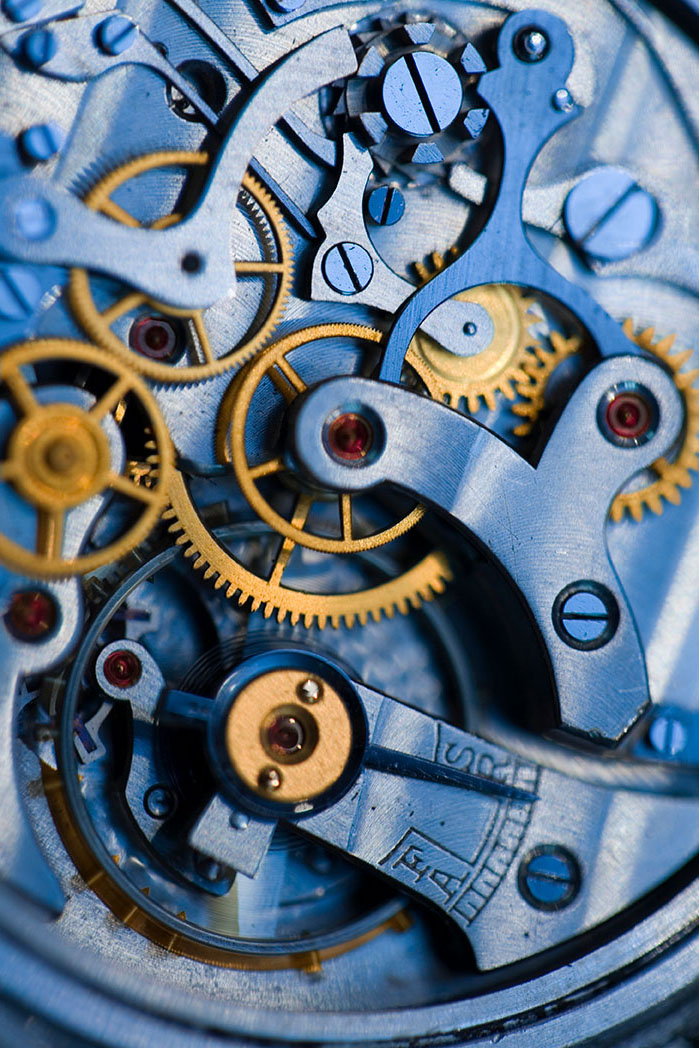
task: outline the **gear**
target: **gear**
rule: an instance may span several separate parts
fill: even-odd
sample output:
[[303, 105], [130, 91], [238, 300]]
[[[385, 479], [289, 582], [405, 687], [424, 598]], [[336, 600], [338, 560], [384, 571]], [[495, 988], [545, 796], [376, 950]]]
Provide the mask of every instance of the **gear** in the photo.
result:
[[[475, 413], [483, 403], [493, 411], [496, 407], [496, 393], [501, 392], [510, 402], [515, 399], [515, 387], [528, 384], [528, 369], [533, 367], [542, 348], [527, 330], [538, 318], [529, 313], [535, 302], [518, 287], [507, 285], [484, 285], [455, 296], [458, 300], [474, 303], [486, 310], [492, 320], [494, 332], [491, 342], [484, 350], [467, 358], [450, 352], [424, 333], [418, 331], [409, 347], [406, 360], [418, 374], [433, 398]], [[448, 263], [441, 254], [432, 253], [429, 268], [420, 262], [414, 267], [423, 284]]]
[[[202, 522], [182, 475], [175, 474], [170, 488], [171, 510], [166, 513], [172, 534], [178, 534], [177, 542], [186, 546], [185, 554], [207, 578], [215, 578], [215, 587], [228, 586], [227, 593], [242, 605], [249, 601], [253, 611], [263, 607], [266, 618], [276, 610], [280, 622], [289, 614], [292, 623], [327, 625], [366, 623], [370, 616], [377, 620], [384, 614], [391, 617], [396, 609], [403, 614], [442, 591], [451, 574], [445, 555], [434, 551], [396, 578], [369, 589], [329, 594], [304, 592], [283, 584], [282, 577], [296, 544], [326, 554], [348, 554], [374, 549], [399, 537], [420, 520], [425, 510], [419, 505], [392, 526], [361, 536], [353, 534], [352, 500], [347, 494], [338, 496], [341, 538], [306, 529], [313, 498], [303, 490], [296, 493], [291, 520], [282, 517], [257, 488], [258, 481], [280, 481], [285, 471], [282, 459], [264, 452], [258, 465], [250, 467], [245, 446], [245, 423], [251, 403], [263, 379], [269, 378], [288, 404], [307, 385], [287, 359], [294, 350], [322, 339], [350, 338], [374, 346], [381, 342], [381, 333], [372, 328], [343, 324], [326, 324], [294, 332], [270, 348], [234, 380], [221, 406], [217, 442], [220, 457], [233, 463], [242, 491], [257, 513], [270, 527], [270, 534], [284, 537], [269, 577], [264, 578], [245, 567]], [[279, 494], [287, 494], [289, 489], [275, 483]]]
[[[235, 261], [237, 277], [263, 280], [264, 286], [257, 310], [262, 322], [254, 322], [245, 335], [231, 350], [216, 357], [207, 329], [206, 312], [202, 310], [185, 311], [165, 306], [136, 291], [126, 290], [116, 301], [99, 308], [95, 300], [90, 276], [84, 268], [71, 270], [69, 292], [70, 304], [77, 321], [94, 342], [113, 352], [146, 377], [161, 382], [194, 382], [203, 380], [236, 366], [248, 359], [265, 343], [279, 320], [289, 295], [293, 271], [292, 249], [284, 221], [270, 194], [251, 175], [245, 175], [238, 205], [256, 231], [256, 241], [263, 258]], [[141, 224], [112, 199], [112, 194], [131, 179], [148, 172], [171, 167], [201, 167], [209, 163], [208, 154], [201, 152], [156, 152], [135, 159], [121, 166], [99, 181], [86, 196], [85, 204], [117, 221], [134, 227]], [[134, 317], [126, 343], [112, 327], [126, 316]], [[162, 229], [179, 222], [181, 215], [169, 214], [152, 223], [152, 228]], [[179, 341], [194, 362], [176, 365], [182, 354], [176, 352]], [[150, 313], [143, 315], [144, 306]]]
[[674, 353], [670, 352], [675, 340], [674, 334], [654, 342], [655, 331], [651, 327], [635, 335], [632, 319], [627, 319], [623, 326], [625, 334], [640, 347], [657, 357], [670, 371], [684, 402], [686, 418], [684, 434], [674, 459], [660, 458], [651, 465], [650, 472], [655, 475], [655, 479], [636, 490], [623, 491], [614, 498], [611, 509], [611, 519], [616, 522], [621, 521], [627, 512], [635, 521], [641, 521], [645, 508], [658, 515], [663, 512], [664, 500], [677, 506], [681, 500], [681, 489], [688, 489], [692, 483], [691, 473], [699, 470], [699, 388], [696, 384], [699, 377], [699, 368], [688, 371], [681, 370], [693, 355], [691, 350]]
[[288, 404], [307, 388], [307, 384], [296, 371], [288, 358], [300, 347], [319, 340], [341, 337], [379, 344], [383, 333], [373, 328], [343, 324], [323, 324], [294, 332], [271, 346], [242, 374], [236, 378], [222, 404], [218, 428], [218, 457], [233, 464], [237, 480], [245, 497], [258, 516], [292, 543], [322, 552], [346, 554], [373, 549], [390, 542], [408, 530], [421, 519], [425, 511], [424, 506], [417, 506], [397, 523], [372, 534], [356, 537], [353, 532], [352, 497], [345, 493], [338, 497], [342, 536], [336, 538], [310, 531], [307, 525], [313, 499], [303, 491], [299, 494], [291, 522], [279, 514], [259, 491], [256, 481], [286, 472], [284, 461], [278, 454], [267, 457], [253, 467], [249, 464], [246, 446], [246, 427], [253, 398], [263, 378], [270, 379]]
[[[699, 376], [699, 369], [685, 372], [681, 370], [692, 356], [692, 351], [670, 353], [675, 340], [674, 334], [654, 342], [655, 331], [652, 327], [635, 334], [632, 319], [627, 319], [622, 327], [626, 336], [638, 346], [661, 360], [671, 373], [684, 401], [686, 420], [685, 433], [676, 456], [672, 461], [662, 457], [651, 465], [650, 472], [656, 476], [652, 481], [636, 489], [622, 492], [613, 500], [610, 513], [612, 521], [620, 522], [627, 513], [636, 521], [641, 521], [645, 508], [658, 515], [662, 513], [665, 501], [677, 506], [681, 499], [681, 489], [688, 489], [692, 483], [691, 473], [699, 470], [699, 389], [695, 384]], [[560, 364], [577, 353], [582, 341], [576, 336], [567, 339], [554, 332], [551, 336], [551, 349], [536, 348], [537, 361], [526, 365], [527, 381], [518, 383], [517, 392], [525, 400], [512, 406], [512, 411], [525, 420], [513, 430], [517, 436], [529, 435], [544, 408], [547, 385], [552, 374]]]
[[[19, 419], [10, 433], [0, 471], [2, 482], [9, 483], [23, 502], [34, 511], [36, 518], [35, 550], [28, 549], [5, 535], [0, 535], [0, 560], [15, 570], [38, 577], [59, 578], [88, 572], [119, 559], [144, 540], [159, 518], [164, 505], [174, 457], [169, 435], [154, 399], [141, 380], [120, 361], [108, 357], [98, 348], [70, 340], [52, 339], [20, 344], [0, 357], [0, 383], [5, 384]], [[121, 536], [99, 549], [84, 555], [63, 556], [67, 513], [110, 491], [144, 506], [140, 514]], [[41, 370], [43, 364], [55, 365], [56, 360], [96, 370], [109, 377], [90, 408], [51, 397], [52, 384], [37, 392], [21, 369]], [[139, 444], [139, 476], [134, 476], [132, 458], [122, 470], [115, 469], [108, 431], [103, 426], [108, 415], [119, 428], [138, 409], [145, 417], [146, 430]]]
[[582, 344], [580, 336], [565, 337], [554, 330], [549, 336], [550, 348], [537, 343], [534, 348], [535, 357], [527, 360], [522, 366], [526, 377], [516, 383], [516, 393], [524, 399], [513, 404], [511, 409], [513, 413], [524, 420], [515, 427], [513, 431], [516, 436], [526, 436], [531, 433], [536, 422], [544, 409], [546, 389], [550, 376], [562, 362], [568, 359], [578, 352]]

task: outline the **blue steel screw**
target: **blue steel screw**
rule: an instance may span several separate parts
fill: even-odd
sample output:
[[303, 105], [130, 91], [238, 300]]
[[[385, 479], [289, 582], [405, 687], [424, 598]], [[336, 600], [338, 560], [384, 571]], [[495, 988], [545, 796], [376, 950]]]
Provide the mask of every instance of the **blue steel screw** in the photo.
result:
[[25, 61], [34, 69], [39, 69], [53, 58], [58, 50], [58, 44], [53, 33], [47, 29], [37, 29], [26, 32], [20, 39], [20, 52]]
[[673, 758], [677, 756], [686, 748], [688, 740], [688, 732], [686, 726], [675, 716], [667, 714], [659, 714], [653, 721], [650, 727], [648, 736], [650, 744], [658, 754], [667, 758]]
[[129, 19], [120, 15], [111, 15], [99, 24], [96, 29], [96, 39], [99, 47], [106, 55], [117, 56], [127, 51], [136, 41], [138, 30], [135, 24]]
[[373, 274], [373, 263], [370, 255], [361, 245], [351, 242], [343, 242], [335, 245], [328, 250], [323, 259], [322, 267], [325, 280], [332, 289], [343, 295], [353, 295], [365, 289], [371, 281]]
[[41, 286], [36, 276], [29, 267], [15, 264], [9, 264], [0, 267], [0, 318], [10, 321], [19, 321], [29, 318], [35, 311], [39, 304], [42, 293]]
[[564, 219], [570, 237], [588, 258], [609, 262], [623, 260], [647, 246], [653, 237], [658, 225], [659, 209], [653, 196], [638, 185], [630, 174], [617, 168], [605, 167], [593, 172], [579, 182], [569, 193], [564, 208]]
[[577, 860], [567, 849], [559, 845], [541, 845], [533, 850], [521, 863], [518, 873], [518, 886], [523, 898], [534, 908], [546, 911], [556, 911], [570, 905], [578, 895], [581, 885], [581, 872]]
[[443, 130], [455, 119], [461, 108], [463, 100], [463, 90], [460, 78], [456, 70], [445, 58], [428, 51], [418, 51], [401, 56], [387, 70], [384, 76], [382, 88], [383, 106], [389, 118], [399, 129], [414, 137], [426, 137]]
[[47, 239], [55, 230], [56, 218], [54, 210], [48, 202], [40, 198], [28, 198], [18, 202], [14, 209], [14, 223], [17, 231], [25, 240], [37, 242]]
[[42, 0], [2, 0], [1, 10], [12, 22], [19, 23], [35, 17], [41, 12], [42, 6]]
[[405, 200], [401, 191], [397, 187], [388, 185], [381, 185], [370, 193], [367, 204], [367, 208], [370, 216], [377, 225], [386, 226], [394, 225], [402, 218], [405, 211]]
[[53, 122], [32, 126], [21, 133], [19, 140], [20, 149], [25, 158], [31, 161], [44, 161], [55, 155], [61, 148], [65, 141], [65, 133], [61, 127]]
[[615, 634], [619, 620], [619, 609], [613, 594], [605, 587], [595, 582], [586, 580], [571, 584], [561, 591], [554, 602], [552, 613], [553, 624], [560, 638], [569, 646], [579, 650], [594, 650], [607, 644]]

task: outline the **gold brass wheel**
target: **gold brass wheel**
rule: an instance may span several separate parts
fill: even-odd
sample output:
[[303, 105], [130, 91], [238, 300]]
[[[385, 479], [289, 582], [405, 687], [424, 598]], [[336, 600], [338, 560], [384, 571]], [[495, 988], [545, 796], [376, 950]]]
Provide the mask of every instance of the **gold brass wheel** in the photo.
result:
[[[0, 466], [0, 481], [11, 485], [22, 501], [33, 509], [37, 524], [32, 550], [0, 533], [0, 560], [17, 571], [34, 576], [54, 578], [84, 573], [120, 558], [145, 539], [161, 515], [173, 463], [173, 453], [168, 433], [153, 397], [142, 381], [120, 362], [106, 356], [100, 349], [76, 341], [55, 339], [24, 343], [5, 352], [0, 359], [0, 383], [6, 387], [18, 419], [8, 438]], [[83, 555], [63, 555], [67, 514], [95, 497], [112, 493], [123, 496], [141, 507], [137, 520], [122, 535], [102, 548]], [[23, 368], [35, 370], [45, 363], [56, 361], [98, 369], [107, 379], [107, 385], [88, 409], [62, 400], [45, 400]], [[135, 478], [132, 460], [121, 470], [115, 468], [105, 421], [109, 415], [118, 427], [137, 405], [149, 434], [142, 444], [142, 476]], [[146, 474], [148, 483], [138, 483]]]
[[[71, 308], [79, 324], [92, 340], [115, 354], [146, 377], [161, 382], [191, 382], [200, 381], [237, 366], [251, 357], [269, 338], [284, 310], [291, 285], [293, 266], [291, 245], [281, 213], [269, 193], [249, 174], [243, 180], [241, 196], [255, 213], [249, 220], [261, 222], [262, 258], [235, 259], [235, 270], [239, 279], [264, 281], [259, 318], [243, 339], [220, 356], [215, 356], [208, 333], [205, 311], [177, 309], [154, 301], [141, 292], [125, 288], [120, 296], [103, 309], [95, 301], [90, 274], [84, 269], [73, 269], [70, 274], [69, 297]], [[112, 199], [112, 194], [129, 180], [150, 171], [173, 167], [195, 168], [206, 166], [210, 160], [206, 153], [173, 151], [148, 154], [122, 165], [95, 185], [85, 198], [87, 206], [126, 226], [137, 227], [140, 222]], [[189, 326], [191, 336], [187, 341], [188, 364], [176, 364], [146, 354], [126, 343], [112, 328], [124, 316], [151, 309], [158, 317], [175, 318]], [[150, 228], [163, 229], [178, 222], [182, 216], [171, 214], [158, 219]]]
[[254, 395], [264, 378], [269, 378], [288, 405], [306, 388], [306, 383], [287, 358], [298, 348], [309, 343], [337, 337], [344, 337], [379, 344], [383, 333], [370, 327], [342, 324], [323, 324], [294, 332], [269, 347], [235, 380], [223, 402], [219, 416], [218, 437], [219, 456], [233, 465], [238, 483], [245, 497], [258, 516], [286, 539], [282, 551], [287, 560], [296, 544], [325, 553], [354, 553], [377, 548], [395, 539], [409, 530], [424, 516], [425, 508], [419, 504], [395, 524], [369, 535], [355, 536], [353, 529], [353, 499], [349, 493], [341, 493], [337, 497], [341, 537], [335, 538], [313, 532], [307, 524], [314, 501], [314, 495], [304, 491], [298, 494], [291, 519], [287, 519], [275, 510], [257, 486], [260, 480], [284, 475], [287, 467], [281, 454], [253, 463], [249, 462], [246, 447], [246, 428]]

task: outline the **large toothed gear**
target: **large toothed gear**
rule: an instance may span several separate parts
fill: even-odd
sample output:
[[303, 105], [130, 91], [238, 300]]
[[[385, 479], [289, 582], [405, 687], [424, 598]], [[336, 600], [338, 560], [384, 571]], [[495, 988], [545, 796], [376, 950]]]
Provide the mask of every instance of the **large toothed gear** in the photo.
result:
[[[68, 340], [55, 339], [24, 343], [5, 352], [0, 359], [0, 383], [7, 390], [16, 418], [9, 428], [0, 466], [0, 482], [12, 489], [5, 493], [7, 512], [0, 537], [0, 562], [17, 571], [41, 578], [61, 578], [89, 572], [120, 559], [143, 541], [157, 523], [164, 507], [174, 458], [170, 438], [152, 394], [128, 368], [96, 347]], [[106, 497], [120, 496], [139, 508], [134, 521], [130, 516], [119, 532], [97, 548], [82, 552], [80, 540]], [[54, 384], [49, 375], [58, 363], [77, 372], [89, 369], [96, 392]], [[34, 528], [29, 544], [21, 541]]]
[[384, 174], [395, 167], [419, 181], [424, 179], [426, 170], [434, 172], [457, 158], [465, 159], [470, 148], [480, 137], [488, 122], [489, 110], [476, 94], [477, 78], [486, 71], [485, 63], [475, 46], [450, 26], [437, 19], [409, 18], [398, 24], [383, 19], [376, 28], [356, 34], [355, 42], [359, 49], [359, 65], [356, 75], [348, 81], [333, 111], [333, 116], [346, 120], [348, 128], [355, 128], [370, 147], [378, 169]]
[[[123, 286], [115, 295], [113, 284], [107, 291], [95, 289], [95, 277], [83, 269], [72, 269], [69, 289], [70, 305], [79, 324], [93, 341], [114, 353], [143, 375], [161, 383], [201, 381], [245, 362], [266, 343], [284, 312], [292, 282], [293, 260], [290, 240], [279, 209], [267, 190], [250, 175], [244, 177], [236, 215], [242, 214], [252, 238], [252, 245], [233, 245], [238, 282], [236, 316], [244, 314], [249, 321], [231, 344], [224, 339], [214, 343], [210, 335], [209, 311], [214, 317], [214, 328], [221, 329], [222, 313], [231, 312], [227, 304], [207, 310], [180, 310], [154, 302], [145, 295]], [[148, 154], [124, 164], [99, 181], [87, 195], [84, 203], [114, 220], [135, 227], [142, 224], [112, 197], [127, 183], [150, 172], [201, 169], [210, 163], [207, 153], [174, 151]], [[241, 283], [251, 281], [260, 286], [254, 302], [241, 304]], [[180, 214], [168, 214], [151, 223], [152, 228], [164, 229], [180, 221]], [[257, 257], [245, 258], [245, 249], [252, 246]]]
[[[323, 341], [348, 340], [372, 351], [382, 339], [380, 330], [349, 324], [326, 324], [297, 331], [271, 346], [234, 379], [220, 408], [217, 439], [219, 459], [232, 464], [243, 495], [279, 545], [267, 578], [248, 569], [202, 521], [183, 475], [175, 475], [171, 487], [170, 529], [198, 569], [218, 587], [226, 586], [228, 595], [270, 617], [275, 611], [280, 622], [289, 614], [292, 623], [318, 626], [361, 623], [400, 611], [404, 613], [443, 590], [452, 573], [442, 552], [432, 552], [394, 579], [361, 591], [328, 594], [302, 592], [281, 581], [297, 545], [321, 554], [346, 555], [371, 551], [397, 540], [419, 522], [425, 511], [423, 506], [415, 505], [391, 524], [358, 529], [350, 494], [310, 493], [301, 486], [295, 491], [293, 473], [288, 470], [283, 457], [265, 440], [255, 445], [261, 433], [281, 433], [285, 409], [308, 384], [292, 361], [295, 352]], [[336, 533], [329, 532], [327, 514], [313, 521], [314, 503], [327, 507], [329, 498], [337, 503]], [[284, 517], [280, 503], [293, 492], [292, 506]], [[252, 422], [253, 447], [248, 446], [246, 423]]]
[[[481, 351], [467, 358], [453, 353], [422, 332], [418, 332], [411, 342], [406, 359], [422, 380], [433, 398], [474, 413], [484, 404], [492, 410], [496, 409], [498, 392], [513, 402], [520, 385], [528, 382], [528, 370], [536, 364], [538, 354], [543, 349], [529, 330], [540, 318], [531, 312], [536, 301], [517, 287], [505, 285], [485, 285], [457, 295], [458, 300], [476, 304], [487, 312], [492, 323], [493, 335], [489, 344]], [[421, 264], [415, 267], [422, 282], [445, 265], [444, 257], [434, 253], [429, 268]]]

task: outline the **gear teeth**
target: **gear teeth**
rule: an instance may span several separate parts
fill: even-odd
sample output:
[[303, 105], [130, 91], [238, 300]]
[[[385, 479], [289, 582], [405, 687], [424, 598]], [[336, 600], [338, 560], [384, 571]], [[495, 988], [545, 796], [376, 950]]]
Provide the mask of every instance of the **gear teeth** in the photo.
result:
[[[536, 339], [531, 336], [528, 329], [538, 318], [531, 312], [537, 301], [516, 286], [504, 285], [488, 285], [456, 297], [468, 301], [470, 296], [496, 296], [491, 303], [493, 309], [500, 311], [503, 318], [499, 323], [513, 325], [510, 344], [501, 336], [504, 346], [499, 370], [493, 371], [492, 360], [484, 354], [491, 354], [497, 337], [484, 352], [483, 360], [488, 361], [485, 373], [481, 376], [473, 365], [461, 368], [455, 364], [453, 355], [421, 332], [416, 335], [408, 351], [407, 361], [415, 369], [433, 398], [472, 414], [476, 413], [483, 404], [493, 412], [497, 407], [497, 393], [501, 393], [510, 403], [515, 401], [519, 386], [529, 382], [529, 374], [537, 365], [537, 354], [544, 351]], [[457, 246], [452, 246], [445, 255], [435, 251], [426, 260], [413, 263], [413, 270], [420, 284], [424, 285], [460, 254]], [[478, 361], [482, 354], [476, 354], [468, 360]], [[502, 299], [505, 294], [510, 295], [509, 300]]]
[[674, 462], [662, 457], [651, 465], [650, 472], [655, 474], [655, 479], [637, 490], [623, 491], [617, 496], [612, 504], [610, 515], [613, 522], [620, 522], [626, 513], [635, 521], [641, 522], [646, 508], [656, 515], [662, 515], [665, 504], [681, 505], [682, 491], [691, 487], [694, 479], [692, 474], [699, 471], [699, 391], [696, 384], [699, 379], [699, 369], [682, 370], [694, 356], [693, 350], [682, 350], [672, 354], [676, 336], [672, 334], [655, 341], [655, 327], [648, 327], [635, 335], [632, 318], [627, 318], [622, 326], [626, 336], [638, 346], [657, 358], [667, 367], [683, 399], [686, 419], [684, 436]]
[[550, 376], [560, 363], [577, 353], [583, 341], [577, 336], [565, 337], [559, 332], [553, 331], [550, 336], [551, 350], [538, 343], [534, 348], [533, 357], [524, 366], [525, 378], [516, 384], [516, 392], [523, 399], [511, 406], [512, 413], [525, 420], [513, 428], [513, 435], [524, 437], [530, 435], [545, 406], [545, 393]]

